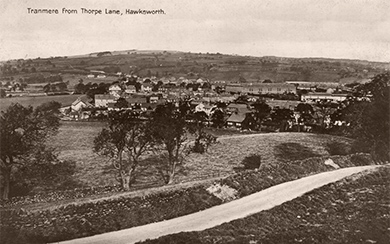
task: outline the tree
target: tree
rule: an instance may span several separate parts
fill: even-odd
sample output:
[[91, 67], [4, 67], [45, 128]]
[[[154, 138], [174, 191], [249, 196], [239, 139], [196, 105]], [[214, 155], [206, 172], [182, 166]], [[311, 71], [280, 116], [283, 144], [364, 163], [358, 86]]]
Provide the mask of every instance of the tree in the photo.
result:
[[135, 172], [140, 163], [140, 157], [150, 150], [153, 144], [153, 140], [149, 124], [141, 121], [138, 116], [130, 111], [114, 111], [108, 115], [109, 122], [107, 127], [102, 129], [102, 131], [94, 138], [94, 150], [97, 154], [109, 157], [114, 167], [117, 171], [116, 179], [121, 183], [122, 189], [129, 190], [132, 182], [135, 180]]
[[78, 84], [76, 84], [74, 88], [74, 92], [77, 94], [84, 94], [87, 90], [85, 85], [84, 85], [82, 80], [80, 80]]
[[115, 104], [114, 106], [117, 108], [121, 109], [126, 108], [128, 108], [128, 104], [129, 105], [127, 101], [125, 101], [127, 100], [123, 98], [119, 98]]
[[220, 128], [224, 126], [225, 122], [225, 117], [224, 112], [220, 109], [216, 109], [212, 115], [211, 117], [211, 121], [214, 128], [215, 127]]
[[205, 123], [209, 122], [208, 121], [208, 117], [207, 114], [203, 111], [198, 112], [194, 113], [193, 118], [194, 122], [190, 128], [190, 132], [196, 135], [194, 146], [192, 147], [192, 151], [196, 153], [202, 153], [207, 152], [208, 149], [211, 144], [215, 143], [217, 138], [214, 136], [204, 131]]
[[[0, 121], [0, 165], [2, 180], [2, 199], [8, 199], [10, 191], [10, 182], [17, 170], [31, 165], [34, 160], [37, 151], [45, 151], [46, 147], [45, 143], [48, 137], [58, 131], [59, 125], [59, 104], [55, 102], [48, 104], [44, 104], [38, 107], [34, 110], [31, 106], [25, 107], [17, 103], [9, 106], [6, 111], [1, 112]], [[55, 157], [46, 157], [49, 164]]]
[[254, 110], [253, 114], [257, 125], [256, 127], [257, 127], [261, 130], [263, 120], [267, 118], [270, 114], [271, 110], [271, 107], [263, 101], [258, 100], [253, 104]]
[[317, 117], [318, 122], [322, 130], [331, 128], [330, 127], [330, 124], [331, 120], [330, 116], [337, 110], [338, 104], [331, 101], [325, 100], [321, 100], [314, 104], [314, 111]]
[[6, 93], [4, 89], [0, 89], [0, 98], [6, 97]]
[[271, 113], [271, 117], [273, 121], [280, 124], [281, 131], [285, 131], [287, 130], [288, 120], [289, 122], [292, 118], [293, 113], [290, 109], [282, 108], [277, 108]]
[[297, 118], [298, 130], [299, 133], [301, 126], [302, 123], [305, 124], [309, 123], [312, 119], [313, 118], [314, 110], [313, 106], [307, 103], [299, 103], [296, 108], [296, 110], [299, 114], [299, 118]]
[[345, 102], [341, 111], [341, 117], [347, 124], [345, 133], [350, 136], [356, 139], [354, 150], [361, 151], [370, 152], [376, 160], [390, 160], [390, 145], [389, 141], [390, 129], [389, 117], [390, 118], [389, 110], [390, 98], [389, 100], [390, 82], [390, 73], [388, 72], [376, 76], [369, 82], [358, 87], [356, 91], [355, 96]]
[[185, 119], [189, 113], [189, 107], [184, 101], [178, 106], [173, 103], [168, 103], [164, 105], [159, 105], [152, 115], [152, 126], [155, 139], [160, 146], [155, 148], [158, 152], [162, 152], [160, 156], [162, 160], [162, 164], [157, 168], [164, 181], [167, 185], [173, 183], [175, 175], [176, 175], [178, 166], [183, 165], [185, 156], [189, 152], [188, 149], [187, 136], [189, 132]]

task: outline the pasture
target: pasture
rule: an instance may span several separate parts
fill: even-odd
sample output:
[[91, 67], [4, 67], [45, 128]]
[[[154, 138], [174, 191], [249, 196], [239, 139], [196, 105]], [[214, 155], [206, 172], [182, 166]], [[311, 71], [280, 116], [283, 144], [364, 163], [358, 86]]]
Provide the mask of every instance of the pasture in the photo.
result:
[[60, 102], [63, 106], [68, 106], [80, 96], [80, 94], [76, 94], [72, 95], [68, 95], [50, 96], [28, 97], [17, 97], [1, 98], [0, 101], [0, 111], [2, 111], [6, 110], [8, 106], [9, 106], [13, 103], [18, 103], [24, 106], [28, 106], [30, 105], [34, 107], [35, 107], [47, 102], [54, 101]]
[[[218, 143], [212, 146], [206, 154], [191, 154], [186, 158], [185, 163], [176, 177], [176, 182], [186, 182], [227, 175], [234, 172], [236, 168], [247, 155], [254, 154], [261, 155], [263, 163], [271, 164], [283, 161], [285, 161], [286, 154], [290, 154], [295, 159], [301, 159], [314, 156], [324, 156], [329, 155], [326, 149], [327, 142], [336, 141], [349, 143], [349, 139], [328, 135], [324, 135], [304, 133], [270, 133], [266, 134], [238, 135], [230, 135], [222, 136], [218, 139]], [[93, 142], [94, 138], [104, 126], [104, 123], [82, 122], [64, 122], [60, 128], [59, 132], [55, 137], [50, 140], [49, 144], [57, 148], [61, 159], [67, 159], [76, 161], [78, 169], [75, 178], [86, 186], [99, 186], [116, 184], [113, 167], [108, 159], [98, 155], [93, 152]], [[154, 184], [160, 185], [162, 182], [154, 165], [155, 164], [154, 155], [150, 154], [144, 157], [138, 171], [137, 180], [134, 185], [138, 186]], [[280, 150], [286, 146], [288, 146], [286, 150]]]

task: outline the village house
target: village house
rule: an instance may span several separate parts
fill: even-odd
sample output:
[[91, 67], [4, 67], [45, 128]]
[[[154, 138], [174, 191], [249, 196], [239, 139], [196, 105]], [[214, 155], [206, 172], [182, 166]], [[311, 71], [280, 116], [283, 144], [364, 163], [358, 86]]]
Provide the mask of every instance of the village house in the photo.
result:
[[72, 112], [73, 111], [79, 111], [83, 108], [92, 108], [93, 106], [94, 105], [89, 102], [91, 100], [85, 95], [78, 97], [71, 105]]
[[195, 108], [195, 112], [204, 112], [209, 116], [211, 116], [217, 107], [216, 105], [211, 105], [203, 103], [199, 103]]
[[228, 114], [236, 114], [240, 113], [245, 114], [249, 112], [250, 112], [250, 110], [247, 105], [248, 104], [242, 104], [230, 103], [226, 109], [226, 110]]
[[141, 106], [141, 104], [147, 103], [147, 101], [146, 97], [129, 97], [131, 98], [126, 98], [127, 104], [128, 102], [129, 107], [137, 105]]
[[135, 85], [127, 85], [125, 89], [125, 93], [128, 94], [133, 94], [137, 92], [136, 89]]
[[347, 99], [348, 94], [338, 94], [320, 93], [310, 93], [306, 94], [302, 94], [301, 97], [301, 101], [304, 102], [313, 103], [321, 101], [332, 101], [336, 102], [343, 101]]
[[246, 114], [244, 113], [232, 113], [228, 119], [227, 119], [226, 123], [228, 127], [230, 127], [241, 128], [244, 121], [246, 117]]
[[334, 88], [332, 89], [340, 88], [342, 85], [340, 83], [336, 82], [323, 82], [305, 81], [286, 81], [286, 85], [287, 84], [295, 85], [298, 89], [303, 90], [313, 90], [316, 88], [323, 88], [325, 89], [330, 88]]
[[146, 92], [151, 92], [153, 88], [153, 84], [151, 83], [144, 83], [143, 85], [142, 83], [141, 90], [141, 91]]
[[109, 88], [109, 93], [113, 96], [119, 98], [121, 96], [122, 92], [122, 90], [120, 86], [118, 85], [120, 84], [113, 84], [115, 85], [111, 85]]
[[116, 103], [114, 102], [118, 99], [117, 98], [110, 94], [96, 94], [95, 97], [95, 107], [106, 108], [108, 107], [108, 103]]

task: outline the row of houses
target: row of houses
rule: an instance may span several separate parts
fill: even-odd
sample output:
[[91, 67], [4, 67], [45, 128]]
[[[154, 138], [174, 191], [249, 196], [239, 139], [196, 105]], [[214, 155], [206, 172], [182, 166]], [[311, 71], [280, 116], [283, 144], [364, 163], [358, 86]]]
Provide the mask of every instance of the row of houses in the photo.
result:
[[[236, 84], [230, 84], [226, 85], [226, 92], [234, 94], [250, 94], [254, 95], [273, 94], [284, 94], [288, 93], [293, 94], [297, 94], [297, 87], [295, 83], [265, 83], [253, 84], [249, 83], [245, 84], [234, 83]], [[336, 90], [332, 88], [328, 88], [327, 92], [309, 92], [301, 95], [301, 101], [304, 102], [313, 103], [324, 100], [329, 101], [338, 102], [346, 100], [348, 95], [347, 93], [334, 93]]]
[[294, 84], [282, 83], [234, 83], [230, 84], [227, 84], [225, 88], [226, 92], [232, 93], [235, 94], [254, 94], [258, 95], [263, 94], [284, 94], [288, 93], [297, 94], [297, 89], [295, 85]]

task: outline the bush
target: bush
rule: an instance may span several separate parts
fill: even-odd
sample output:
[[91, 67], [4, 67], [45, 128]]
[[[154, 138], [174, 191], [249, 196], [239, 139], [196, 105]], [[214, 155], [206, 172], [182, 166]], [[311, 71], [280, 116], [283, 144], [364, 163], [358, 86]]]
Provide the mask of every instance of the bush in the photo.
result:
[[365, 154], [353, 154], [350, 159], [352, 163], [356, 166], [362, 166], [369, 165], [371, 161], [372, 163], [372, 159], [369, 155]]
[[261, 156], [256, 154], [253, 154], [244, 158], [241, 164], [244, 166], [244, 169], [247, 169], [251, 170], [260, 168], [261, 162]]
[[212, 145], [216, 143], [217, 143], [217, 137], [211, 134], [206, 132], [202, 132], [195, 141], [195, 143], [193, 147], [192, 146], [191, 151], [195, 153], [199, 153], [203, 154], [203, 153], [207, 152], [208, 148]]
[[300, 160], [313, 157], [318, 157], [322, 155], [320, 155], [309, 148], [305, 146], [298, 143], [282, 143], [274, 147], [275, 155], [279, 160], [285, 162], [299, 160]]
[[326, 145], [326, 149], [329, 154], [332, 155], [346, 155], [350, 154], [351, 150], [351, 146], [346, 143], [334, 141], [330, 142], [329, 141]]

